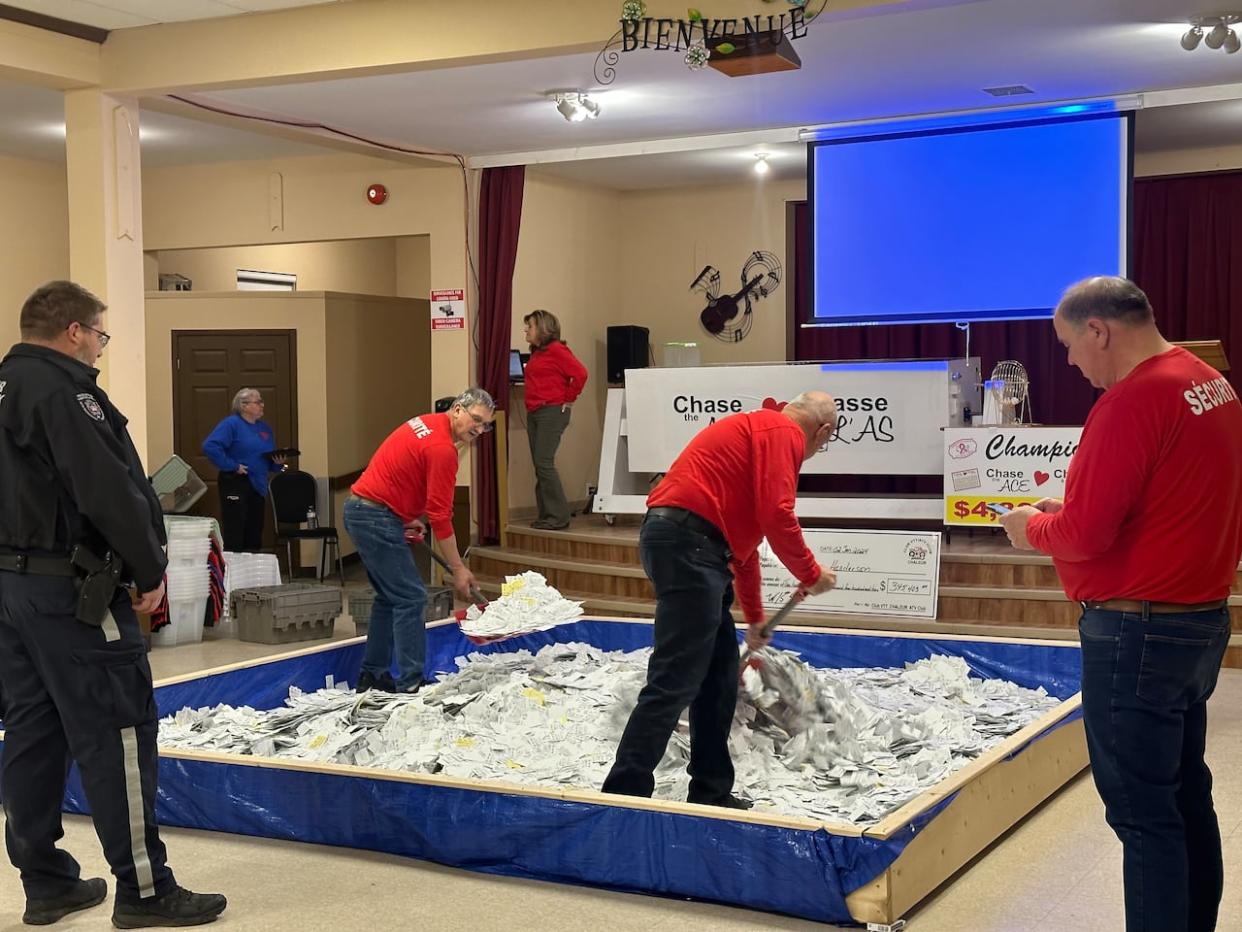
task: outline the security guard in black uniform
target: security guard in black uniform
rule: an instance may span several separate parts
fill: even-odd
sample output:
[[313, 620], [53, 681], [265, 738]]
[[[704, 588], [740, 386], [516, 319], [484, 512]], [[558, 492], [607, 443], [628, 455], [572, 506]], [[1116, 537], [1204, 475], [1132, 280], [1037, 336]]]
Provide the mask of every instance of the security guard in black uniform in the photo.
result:
[[[112, 923], [119, 928], [196, 925], [214, 920], [227, 906], [222, 894], [195, 894], [177, 885], [166, 860], [155, 817], [158, 724], [150, 670], [135, 610], [153, 611], [164, 597], [165, 538], [159, 506], [121, 415], [97, 385], [95, 364], [109, 338], [102, 328], [104, 305], [91, 293], [71, 282], [53, 282], [32, 293], [19, 316], [22, 339], [0, 363], [0, 663], [5, 733], [0, 791], [6, 814], [5, 839], [10, 860], [20, 870], [27, 900], [24, 922], [44, 925], [103, 901], [108, 888], [102, 878], [82, 880], [76, 859], [56, 846], [63, 835], [60, 811], [70, 759], [77, 760], [96, 829], [117, 884]], [[132, 600], [125, 587], [132, 583], [138, 593]]]

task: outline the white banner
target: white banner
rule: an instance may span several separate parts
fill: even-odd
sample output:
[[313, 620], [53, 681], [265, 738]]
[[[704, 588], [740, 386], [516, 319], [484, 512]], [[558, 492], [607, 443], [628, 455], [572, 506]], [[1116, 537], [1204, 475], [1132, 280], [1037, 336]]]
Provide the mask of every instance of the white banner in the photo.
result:
[[940, 472], [943, 455], [940, 429], [949, 423], [953, 404], [950, 362], [930, 360], [918, 361], [626, 370], [626, 398], [629, 469], [632, 473], [663, 473], [698, 430], [729, 414], [767, 407], [781, 409], [787, 401], [805, 390], [824, 390], [836, 397], [840, 419], [838, 432], [827, 446], [803, 466], [803, 473], [887, 475], [934, 475]]
[[[833, 590], [804, 600], [796, 611], [833, 613], [892, 615], [928, 618], [936, 618], [940, 558], [940, 532], [914, 533], [894, 531], [843, 530], [808, 530], [803, 533], [807, 544], [821, 565], [831, 569], [837, 574], [837, 585]], [[790, 598], [798, 584], [763, 541], [760, 552], [764, 604], [777, 609]]]
[[1063, 497], [1070, 460], [1079, 445], [1082, 427], [1007, 427], [947, 428], [943, 431], [945, 525], [995, 525], [996, 515], [987, 508], [988, 503], [1000, 503], [1010, 507], [1033, 503], [1045, 497]]

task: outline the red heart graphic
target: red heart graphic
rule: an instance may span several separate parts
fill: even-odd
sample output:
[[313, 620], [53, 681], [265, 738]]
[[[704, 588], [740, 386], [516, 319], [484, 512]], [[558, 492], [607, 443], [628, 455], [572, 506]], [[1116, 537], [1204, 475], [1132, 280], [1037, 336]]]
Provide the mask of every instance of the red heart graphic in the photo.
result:
[[785, 401], [777, 402], [773, 397], [766, 397], [763, 401], [761, 406], [762, 408], [777, 411], [782, 411], [787, 404]]
[[1037, 487], [1045, 483], [1051, 478], [1049, 473], [1038, 470], [1034, 472], [1034, 481]]

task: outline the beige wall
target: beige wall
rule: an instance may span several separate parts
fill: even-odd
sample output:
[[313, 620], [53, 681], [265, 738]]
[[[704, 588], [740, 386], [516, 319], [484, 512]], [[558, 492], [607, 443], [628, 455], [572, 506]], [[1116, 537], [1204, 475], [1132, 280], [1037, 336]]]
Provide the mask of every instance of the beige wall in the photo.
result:
[[[553, 179], [534, 170], [527, 173], [518, 255], [514, 278], [512, 347], [524, 348], [521, 317], [538, 306], [553, 311], [561, 321], [565, 339], [590, 371], [590, 384], [577, 406], [556, 461], [570, 501], [583, 499], [586, 486], [597, 481], [606, 389], [606, 328], [611, 324], [634, 324], [649, 328], [657, 365], [662, 362], [664, 342], [698, 342], [703, 363], [778, 361], [785, 359], [785, 288], [756, 303], [753, 330], [742, 343], [724, 344], [704, 332], [698, 318], [704, 301], [688, 287], [706, 263], [721, 270], [722, 290], [739, 291], [741, 267], [751, 252], [759, 248], [776, 254], [785, 268], [785, 202], [805, 198], [804, 182], [750, 182], [737, 185], [624, 193]], [[514, 392], [510, 438], [510, 508], [522, 515], [534, 508], [534, 481], [524, 423], [523, 392]]]
[[430, 237], [424, 236], [399, 237], [395, 239], [396, 287], [394, 294], [405, 297], [428, 299], [431, 290]]
[[326, 337], [328, 349], [327, 390], [327, 466], [329, 475], [343, 475], [365, 467], [380, 442], [402, 421], [430, 410], [430, 387], [426, 372], [430, 357], [430, 334], [415, 325], [416, 312], [425, 312], [427, 301], [329, 293], [326, 306]]
[[[244, 292], [240, 293], [150, 292], [146, 296], [148, 420], [148, 453], [151, 463], [162, 464], [173, 452], [171, 336], [173, 330], [210, 330], [291, 329], [296, 331], [297, 372], [296, 376], [299, 467], [317, 477], [328, 477], [327, 431], [327, 361], [324, 293], [306, 292], [296, 293]], [[302, 565], [309, 565], [318, 559], [317, 544], [302, 544]]]
[[704, 305], [701, 294], [689, 292], [689, 286], [706, 264], [720, 271], [722, 292], [739, 292], [741, 268], [753, 250], [774, 252], [788, 272], [785, 242], [786, 202], [806, 198], [805, 181], [771, 182], [749, 180], [743, 184], [633, 193], [624, 199], [623, 230], [624, 299], [619, 322], [649, 327], [657, 365], [662, 362], [664, 342], [698, 342], [703, 364], [781, 361], [785, 359], [785, 290], [792, 286], [787, 274], [775, 293], [754, 303], [754, 325], [742, 343], [724, 343], [704, 332], [698, 316]]
[[389, 296], [396, 295], [396, 247], [393, 238], [377, 238], [243, 247], [225, 247], [185, 250], [162, 250], [155, 254], [159, 273], [178, 273], [192, 280], [194, 290], [215, 292], [236, 291], [236, 276], [239, 269], [289, 273], [297, 276], [297, 291], [332, 291]]
[[[426, 278], [435, 289], [466, 289], [468, 275], [465, 248], [465, 206], [462, 176], [457, 167], [415, 168], [394, 162], [358, 156], [334, 155], [269, 161], [250, 161], [151, 169], [143, 172], [145, 248], [151, 251], [387, 237], [426, 237], [428, 254]], [[458, 392], [473, 364], [469, 332], [436, 334], [431, 369], [432, 397]], [[269, 200], [273, 174], [279, 174], [284, 208], [277, 218], [283, 229], [274, 229]], [[364, 198], [368, 184], [385, 183], [391, 195], [386, 204], [374, 207]]]
[[68, 198], [65, 164], [0, 157], [0, 203], [4, 207], [0, 219], [0, 353], [19, 340], [18, 322], [22, 303], [35, 288], [51, 280], [69, 278]]
[[[597, 479], [606, 386], [604, 350], [606, 327], [620, 319], [625, 272], [619, 260], [622, 250], [620, 213], [623, 199], [618, 192], [564, 181], [527, 172], [513, 292], [512, 348], [526, 349], [521, 318], [535, 308], [548, 309], [560, 319], [564, 339], [590, 372], [587, 388], [576, 405], [556, 459], [569, 501], [584, 500], [587, 483], [594, 485]], [[510, 509], [523, 513], [534, 510], [534, 481], [525, 426], [524, 390], [519, 388], [510, 395]]]
[[1192, 173], [1242, 169], [1242, 146], [1227, 146], [1222, 147], [1143, 153], [1135, 154], [1135, 176], [1148, 176]]
[[[431, 334], [417, 323], [427, 314], [427, 300], [329, 294], [326, 299], [327, 385], [327, 475], [343, 476], [364, 468], [383, 439], [396, 427], [411, 416], [430, 410], [430, 385], [428, 375]], [[343, 529], [342, 508], [349, 491], [342, 489], [333, 495], [332, 522], [341, 530], [343, 554], [354, 550]]]
[[259, 293], [151, 292], [146, 295], [147, 378], [148, 402], [148, 449], [152, 463], [160, 464], [173, 453], [173, 433], [171, 335], [174, 330], [214, 330], [289, 329], [296, 330], [298, 439], [301, 468], [317, 476], [328, 476], [327, 411], [327, 353], [325, 319], [325, 297], [323, 293]]

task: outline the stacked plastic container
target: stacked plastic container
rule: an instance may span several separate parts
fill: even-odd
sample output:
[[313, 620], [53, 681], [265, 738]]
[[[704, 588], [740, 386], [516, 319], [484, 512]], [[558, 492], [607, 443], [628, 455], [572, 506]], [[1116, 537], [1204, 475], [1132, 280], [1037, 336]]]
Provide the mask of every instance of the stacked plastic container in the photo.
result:
[[211, 544], [211, 534], [214, 522], [209, 518], [167, 517], [166, 521], [168, 566], [166, 572], [170, 624], [152, 633], [151, 640], [152, 646], [169, 646], [202, 641], [207, 602], [210, 592], [210, 571], [208, 560]]
[[245, 589], [258, 587], [279, 586], [281, 582], [278, 558], [274, 554], [260, 553], [238, 553], [224, 552], [225, 572], [224, 578], [225, 596], [223, 614], [216, 626], [207, 630], [210, 637], [237, 637], [237, 620], [232, 617], [230, 593], [236, 589]]

